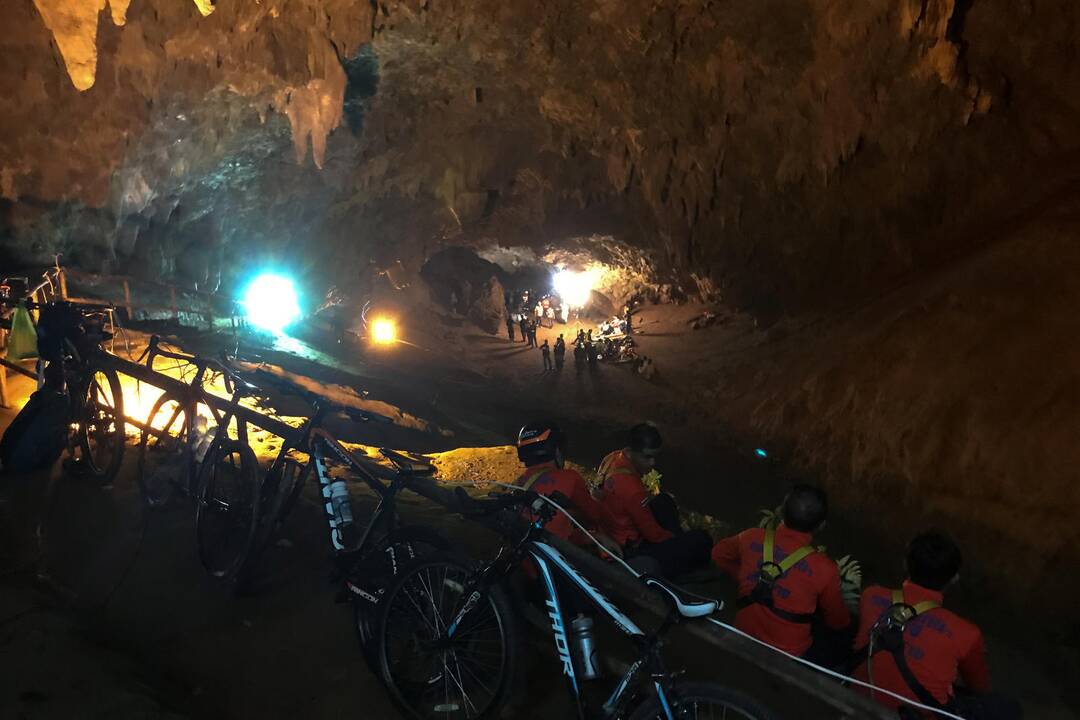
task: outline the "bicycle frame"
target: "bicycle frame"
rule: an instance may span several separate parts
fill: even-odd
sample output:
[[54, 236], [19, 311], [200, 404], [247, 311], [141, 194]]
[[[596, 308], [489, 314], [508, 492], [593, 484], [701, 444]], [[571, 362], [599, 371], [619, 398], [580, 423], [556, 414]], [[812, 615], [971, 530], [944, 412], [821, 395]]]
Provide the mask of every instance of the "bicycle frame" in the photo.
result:
[[637, 646], [642, 653], [620, 680], [602, 707], [606, 717], [614, 717], [628, 698], [627, 693], [643, 666], [648, 665], [654, 689], [669, 720], [675, 720], [666, 694], [670, 686], [670, 677], [659, 654], [660, 639], [677, 620], [671, 613], [654, 633], [646, 633], [598, 590], [553, 546], [537, 538], [545, 521], [539, 520], [531, 523], [525, 536], [508, 552], [503, 549], [495, 559], [480, 571], [465, 604], [446, 630], [446, 637], [451, 639], [463, 619], [479, 602], [484, 587], [509, 573], [528, 555], [538, 567], [545, 594], [545, 604], [551, 624], [555, 645], [570, 692], [574, 699], [578, 718], [584, 720], [586, 710], [571, 653], [563, 602], [559, 595], [555, 578], [560, 575], [578, 588], [594, 607], [611, 620], [613, 624]]
[[[267, 475], [281, 479], [290, 449], [308, 453], [309, 459], [300, 470], [295, 484], [277, 520], [287, 515], [299, 495], [310, 471], [314, 468], [323, 501], [323, 509], [328, 528], [330, 544], [336, 556], [349, 556], [365, 546], [380, 522], [388, 523], [392, 527], [396, 520], [396, 496], [405, 483], [404, 475], [395, 472], [386, 485], [374, 473], [375, 467], [382, 468], [371, 461], [364, 461], [347, 449], [328, 431], [321, 426], [325, 411], [319, 407], [299, 433], [297, 443], [283, 444]], [[334, 513], [330, 496], [332, 479], [327, 471], [325, 459], [328, 452], [358, 474], [362, 480], [380, 498], [370, 520], [354, 547], [345, 547], [337, 518]]]
[[673, 719], [662, 680], [668, 676], [657, 651], [659, 643], [657, 637], [664, 634], [672, 622], [670, 616], [657, 632], [651, 635], [647, 634], [599, 591], [553, 546], [538, 540], [531, 540], [525, 549], [539, 569], [546, 595], [545, 600], [557, 652], [580, 718], [585, 719], [585, 709], [570, 649], [566, 618], [555, 580], [556, 573], [568, 580], [581, 591], [591, 604], [607, 617], [623, 634], [627, 635], [642, 652], [620, 680], [602, 707], [605, 716], [613, 716], [627, 698], [627, 693], [643, 665], [649, 665], [655, 691], [669, 720]]
[[[180, 430], [184, 434], [185, 452], [184, 476], [186, 481], [182, 491], [190, 497], [194, 497], [198, 491], [197, 487], [198, 469], [195, 460], [195, 447], [196, 439], [190, 431], [200, 403], [208, 407], [217, 426], [207, 456], [228, 437], [228, 428], [233, 419], [237, 419], [237, 435], [240, 442], [247, 444], [247, 422], [230, 411], [222, 412], [203, 400], [208, 394], [203, 386], [208, 371], [222, 373], [229, 379], [230, 371], [218, 362], [197, 356], [163, 350], [158, 347], [159, 337], [153, 336], [146, 351], [145, 366], [153, 371], [155, 358], [162, 357], [193, 365], [196, 369], [195, 375], [178, 399], [182, 404], [168, 421], [166, 427], [174, 421], [177, 413], [184, 412], [184, 423]], [[233, 380], [234, 385], [230, 407], [235, 404], [243, 397], [244, 391], [241, 385]], [[148, 418], [146, 426], [151, 433], [160, 435], [150, 425], [154, 418]]]

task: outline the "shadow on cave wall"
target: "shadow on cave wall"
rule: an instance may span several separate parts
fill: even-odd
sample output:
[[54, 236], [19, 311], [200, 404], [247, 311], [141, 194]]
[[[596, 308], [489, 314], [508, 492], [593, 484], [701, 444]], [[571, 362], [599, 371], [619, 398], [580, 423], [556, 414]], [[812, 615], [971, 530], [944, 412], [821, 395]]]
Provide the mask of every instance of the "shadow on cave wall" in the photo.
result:
[[344, 97], [344, 115], [347, 126], [354, 136], [359, 137], [362, 133], [364, 116], [369, 99], [377, 93], [379, 82], [379, 60], [371, 44], [362, 46], [355, 56], [341, 60], [347, 81]]

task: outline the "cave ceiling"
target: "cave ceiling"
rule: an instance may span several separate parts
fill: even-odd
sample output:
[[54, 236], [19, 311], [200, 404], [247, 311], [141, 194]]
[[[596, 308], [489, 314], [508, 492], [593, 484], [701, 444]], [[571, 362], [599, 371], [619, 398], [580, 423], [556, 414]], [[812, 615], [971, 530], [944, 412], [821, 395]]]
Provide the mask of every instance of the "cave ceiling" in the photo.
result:
[[0, 11], [0, 91], [6, 102], [0, 118], [0, 231], [8, 258], [40, 259], [57, 250], [97, 268], [181, 276], [193, 253], [226, 277], [236, 264], [256, 256], [304, 265], [332, 281], [365, 258], [414, 265], [443, 244], [529, 246], [542, 255], [573, 239], [605, 238], [604, 254], [765, 313], [857, 293], [982, 241], [964, 229], [1045, 175], [1045, 160], [1072, 149], [1077, 139], [1076, 3], [1045, 0], [762, 0], [758, 2], [601, 0], [531, 2], [411, 0], [362, 3], [343, 0], [8, 0]]

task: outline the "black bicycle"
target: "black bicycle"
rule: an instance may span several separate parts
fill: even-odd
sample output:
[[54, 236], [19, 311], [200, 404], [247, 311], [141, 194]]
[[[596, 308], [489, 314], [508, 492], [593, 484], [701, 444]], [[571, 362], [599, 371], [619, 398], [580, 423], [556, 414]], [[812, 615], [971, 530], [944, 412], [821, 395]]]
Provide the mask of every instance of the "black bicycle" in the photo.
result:
[[126, 430], [123, 409], [123, 396], [118, 374], [107, 361], [103, 344], [113, 336], [105, 328], [107, 316], [114, 309], [109, 305], [71, 302], [56, 300], [43, 303], [23, 301], [27, 309], [38, 311], [37, 334], [39, 359], [37, 365], [39, 389], [66, 396], [68, 421], [74, 426], [68, 445], [73, 462], [67, 465], [68, 469], [104, 484], [110, 483], [119, 469], [123, 456]]
[[[545, 538], [543, 527], [558, 511], [543, 497], [531, 492], [510, 493], [493, 500], [474, 500], [461, 491], [458, 496], [463, 515], [480, 518], [511, 509], [516, 520], [525, 508], [537, 519], [521, 530], [522, 521], [510, 521], [505, 535], [518, 537], [506, 543], [493, 560], [478, 567], [469, 560], [445, 552], [428, 555], [400, 573], [386, 593], [380, 614], [378, 647], [380, 672], [394, 700], [410, 717], [447, 719], [491, 717], [507, 700], [520, 649], [511, 603], [501, 581], [520, 567], [527, 557], [537, 566], [558, 656], [580, 719], [587, 717], [674, 720], [678, 718], [742, 718], [746, 720], [769, 720], [773, 716], [753, 700], [718, 684], [680, 681], [666, 666], [661, 655], [662, 639], [673, 626], [685, 620], [708, 617], [718, 610], [719, 602], [692, 596], [658, 578], [643, 576], [640, 581], [664, 597], [670, 610], [658, 629], [646, 633], [594, 587]], [[586, 706], [580, 683], [584, 660], [572, 654], [564, 601], [557, 588], [571, 586], [636, 645], [638, 656], [599, 709]]]
[[[313, 408], [311, 415], [291, 438], [286, 438], [258, 489], [256, 533], [248, 553], [238, 560], [234, 574], [240, 587], [252, 582], [258, 562], [274, 533], [289, 516], [312, 469], [318, 481], [337, 576], [343, 580], [341, 597], [353, 599], [355, 628], [366, 657], [373, 664], [372, 643], [375, 612], [390, 580], [409, 562], [430, 551], [449, 549], [449, 541], [425, 526], [401, 526], [396, 507], [396, 496], [414, 480], [431, 477], [435, 469], [426, 458], [406, 455], [381, 447], [380, 454], [393, 465], [393, 469], [348, 450], [322, 425], [330, 414], [342, 413], [355, 422], [392, 423], [390, 419], [377, 413], [341, 406], [263, 369], [248, 377], [261, 387], [272, 387], [300, 398]], [[346, 469], [375, 493], [378, 502], [369, 520], [363, 526], [355, 516], [345, 480], [328, 469], [328, 462]], [[307, 461], [301, 464], [295, 457], [296, 452], [307, 455]]]

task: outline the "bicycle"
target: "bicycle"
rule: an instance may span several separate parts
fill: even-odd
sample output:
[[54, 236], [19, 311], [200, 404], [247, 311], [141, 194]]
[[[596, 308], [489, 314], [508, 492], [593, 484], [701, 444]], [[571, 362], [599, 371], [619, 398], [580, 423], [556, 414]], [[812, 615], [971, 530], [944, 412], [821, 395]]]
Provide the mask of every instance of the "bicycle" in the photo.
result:
[[[405, 565], [427, 551], [449, 549], [449, 542], [435, 531], [423, 526], [400, 525], [395, 497], [415, 479], [431, 477], [435, 469], [426, 459], [402, 454], [384, 447], [378, 452], [395, 466], [390, 468], [349, 451], [322, 425], [330, 413], [343, 413], [355, 422], [392, 423], [390, 419], [376, 413], [338, 405], [285, 379], [261, 369], [256, 371], [251, 381], [301, 398], [312, 407], [312, 414], [291, 438], [286, 438], [260, 486], [256, 535], [246, 554], [238, 560], [233, 576], [239, 587], [251, 583], [257, 565], [275, 530], [282, 525], [290, 514], [312, 469], [318, 480], [334, 563], [335, 577], [344, 580], [339, 599], [353, 598], [355, 630], [366, 659], [372, 664], [373, 614], [389, 581]], [[357, 533], [351, 502], [343, 480], [332, 478], [326, 466], [328, 457], [347, 468], [376, 494], [378, 502], [366, 526]], [[294, 451], [309, 456], [303, 465], [292, 457]]]
[[[148, 510], [164, 508], [178, 493], [194, 502], [197, 551], [201, 565], [213, 577], [231, 579], [241, 559], [247, 556], [255, 536], [258, 507], [258, 462], [248, 442], [248, 423], [235, 411], [240, 399], [258, 394], [260, 389], [247, 382], [227, 362], [161, 349], [159, 336], [154, 335], [141, 359], [151, 370], [157, 357], [170, 359], [195, 367], [194, 375], [189, 384], [163, 392], [153, 405], [141, 432], [138, 455], [138, 482], [144, 505]], [[204, 387], [208, 374], [220, 374], [230, 396], [223, 412], [209, 401], [210, 396]], [[212, 432], [198, 428], [200, 407], [206, 407], [216, 425]], [[235, 438], [229, 431], [235, 420]]]
[[[534, 518], [516, 540], [505, 543], [493, 560], [478, 567], [469, 560], [445, 552], [428, 555], [400, 573], [386, 593], [379, 618], [378, 654], [380, 671], [394, 701], [412, 718], [479, 718], [493, 715], [507, 702], [519, 650], [510, 600], [500, 582], [529, 558], [538, 569], [558, 657], [579, 717], [626, 718], [633, 720], [714, 717], [768, 720], [773, 716], [753, 700], [715, 683], [683, 683], [665, 665], [660, 651], [667, 632], [681, 621], [707, 617], [718, 611], [720, 603], [690, 595], [658, 578], [641, 576], [642, 582], [665, 598], [670, 610], [658, 629], [646, 633], [579, 573], [556, 548], [544, 540], [543, 527], [557, 512], [549, 500], [529, 491], [511, 493], [494, 500], [475, 500], [459, 489], [458, 496], [462, 514], [480, 519], [506, 510], [529, 510]], [[564, 603], [558, 588], [562, 582], [572, 587], [635, 644], [638, 655], [600, 708], [587, 707], [581, 688], [581, 660], [571, 653]], [[652, 692], [633, 692], [643, 674]], [[516, 521], [517, 529], [503, 530], [508, 539], [519, 531], [521, 523]]]
[[[126, 422], [124, 417], [122, 390], [117, 372], [105, 360], [104, 343], [113, 336], [104, 329], [105, 318], [114, 308], [110, 305], [53, 300], [48, 302], [14, 301], [40, 313], [37, 324], [38, 346], [37, 378], [39, 390], [63, 395], [67, 404], [67, 416], [75, 432], [68, 438], [68, 450], [72, 460], [66, 468], [104, 484], [111, 482], [119, 469], [124, 451]], [[12, 305], [10, 299], [3, 304]]]

